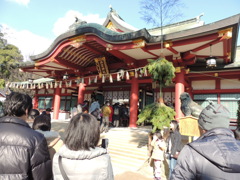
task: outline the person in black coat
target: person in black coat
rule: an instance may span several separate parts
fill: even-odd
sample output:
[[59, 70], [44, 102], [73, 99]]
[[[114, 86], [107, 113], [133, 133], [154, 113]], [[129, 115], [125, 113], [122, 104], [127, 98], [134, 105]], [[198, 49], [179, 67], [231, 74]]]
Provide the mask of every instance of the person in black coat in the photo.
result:
[[128, 109], [126, 104], [123, 104], [120, 109], [120, 123], [123, 127], [127, 127], [129, 123], [129, 109]]
[[33, 179], [52, 180], [52, 169], [50, 157], [48, 150], [47, 143], [45, 137], [40, 133], [33, 130], [26, 122], [28, 115], [32, 108], [32, 100], [29, 95], [15, 92], [14, 92], [7, 96], [4, 105], [4, 112], [5, 116], [0, 119], [0, 143], [1, 147], [0, 154], [0, 179]]
[[50, 127], [50, 131], [51, 129], [51, 109], [49, 108], [47, 108], [45, 112], [44, 110], [41, 114], [42, 115], [47, 116], [49, 121]]
[[176, 120], [172, 120], [170, 124], [170, 137], [169, 135], [168, 141], [167, 154], [169, 154], [169, 177], [170, 177], [172, 172], [176, 165], [178, 156], [183, 146], [180, 132], [179, 131], [179, 125], [177, 121]]
[[177, 163], [171, 176], [170, 180], [240, 180], [240, 141], [236, 140], [232, 131], [229, 127], [231, 117], [228, 109], [224, 106], [220, 104], [214, 104], [210, 103], [200, 114], [198, 121], [198, 124], [201, 129], [202, 134], [199, 138], [188, 144], [182, 149], [178, 158]]
[[120, 110], [121, 106], [120, 106], [119, 102], [118, 102], [114, 104], [113, 107], [113, 123], [114, 127], [119, 127], [120, 117]]

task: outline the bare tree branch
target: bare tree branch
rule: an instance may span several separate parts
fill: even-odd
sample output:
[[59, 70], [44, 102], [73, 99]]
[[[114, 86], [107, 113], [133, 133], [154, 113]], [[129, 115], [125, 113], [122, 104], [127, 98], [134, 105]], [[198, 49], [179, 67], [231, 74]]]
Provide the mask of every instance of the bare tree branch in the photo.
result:
[[[141, 2], [140, 0], [141, 6], [141, 10], [139, 13], [142, 15], [141, 18], [142, 19], [148, 24], [150, 24], [156, 27], [157, 26], [166, 25], [175, 22], [181, 17], [182, 17], [182, 14], [180, 10], [183, 6], [182, 0], [142, 0]], [[161, 20], [161, 14], [162, 16], [162, 23]]]

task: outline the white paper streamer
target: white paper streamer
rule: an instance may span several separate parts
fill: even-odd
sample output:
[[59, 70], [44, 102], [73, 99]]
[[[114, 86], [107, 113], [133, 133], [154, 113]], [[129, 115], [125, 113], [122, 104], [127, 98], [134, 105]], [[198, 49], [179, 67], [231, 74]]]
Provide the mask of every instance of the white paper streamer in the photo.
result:
[[102, 83], [105, 83], [105, 77], [106, 76], [102, 75]]
[[129, 73], [130, 72], [126, 71], [126, 79], [129, 80], [130, 78]]
[[91, 82], [91, 78], [89, 77], [88, 85], [89, 84], [90, 86]]
[[136, 70], [135, 68], [135, 78], [138, 78], [137, 68]]
[[113, 79], [111, 74], [110, 73], [109, 79], [110, 83], [113, 83]]
[[94, 83], [97, 83], [97, 75], [94, 80]]

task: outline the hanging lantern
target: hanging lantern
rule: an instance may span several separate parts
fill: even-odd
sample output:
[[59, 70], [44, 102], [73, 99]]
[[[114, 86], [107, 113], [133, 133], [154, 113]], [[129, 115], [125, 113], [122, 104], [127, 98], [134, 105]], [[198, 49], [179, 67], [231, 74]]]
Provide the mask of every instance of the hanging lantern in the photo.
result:
[[212, 68], [217, 66], [216, 60], [217, 58], [212, 56], [212, 44], [210, 44], [210, 56], [206, 58], [206, 64], [207, 68]]
[[73, 86], [72, 85], [72, 80], [70, 80], [69, 83], [69, 87]]
[[62, 88], [62, 81], [59, 82], [59, 87]]
[[212, 68], [217, 66], [216, 63], [216, 57], [209, 56], [211, 57], [206, 58], [206, 63], [207, 67]]
[[53, 88], [53, 82], [50, 83], [50, 88]]

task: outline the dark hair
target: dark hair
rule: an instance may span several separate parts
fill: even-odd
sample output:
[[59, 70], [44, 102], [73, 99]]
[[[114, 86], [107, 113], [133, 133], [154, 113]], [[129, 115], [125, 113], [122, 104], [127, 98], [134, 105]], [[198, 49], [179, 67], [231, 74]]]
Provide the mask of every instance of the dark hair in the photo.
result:
[[179, 131], [179, 125], [177, 121], [176, 120], [172, 120], [171, 123], [174, 124], [174, 128], [173, 131]]
[[40, 115], [40, 112], [36, 109], [32, 109], [29, 113], [29, 118], [33, 119], [33, 120], [38, 116]]
[[235, 139], [240, 140], [240, 127], [237, 127], [234, 132], [235, 138]]
[[99, 141], [100, 137], [100, 133], [99, 124], [95, 117], [90, 114], [84, 113], [77, 113], [70, 121], [70, 122], [66, 131], [66, 135], [64, 141], [65, 145], [71, 150], [77, 151], [78, 150], [88, 150], [91, 148], [95, 148], [97, 145]]
[[50, 123], [50, 118], [46, 115], [40, 115], [38, 116], [34, 119], [34, 121], [32, 127], [34, 130], [39, 130], [37, 129], [44, 131], [50, 131], [51, 128]]
[[46, 111], [51, 112], [51, 108], [47, 108]]
[[32, 101], [31, 97], [27, 94], [25, 94], [17, 92], [13, 92], [7, 96], [5, 101], [4, 104], [4, 114], [7, 116], [15, 116], [20, 117], [24, 115], [26, 115], [26, 111], [27, 109], [29, 113], [30, 112], [32, 108]]
[[156, 130], [154, 134], [155, 135], [159, 138], [157, 139], [162, 139], [163, 137], [161, 133], [161, 130]]

